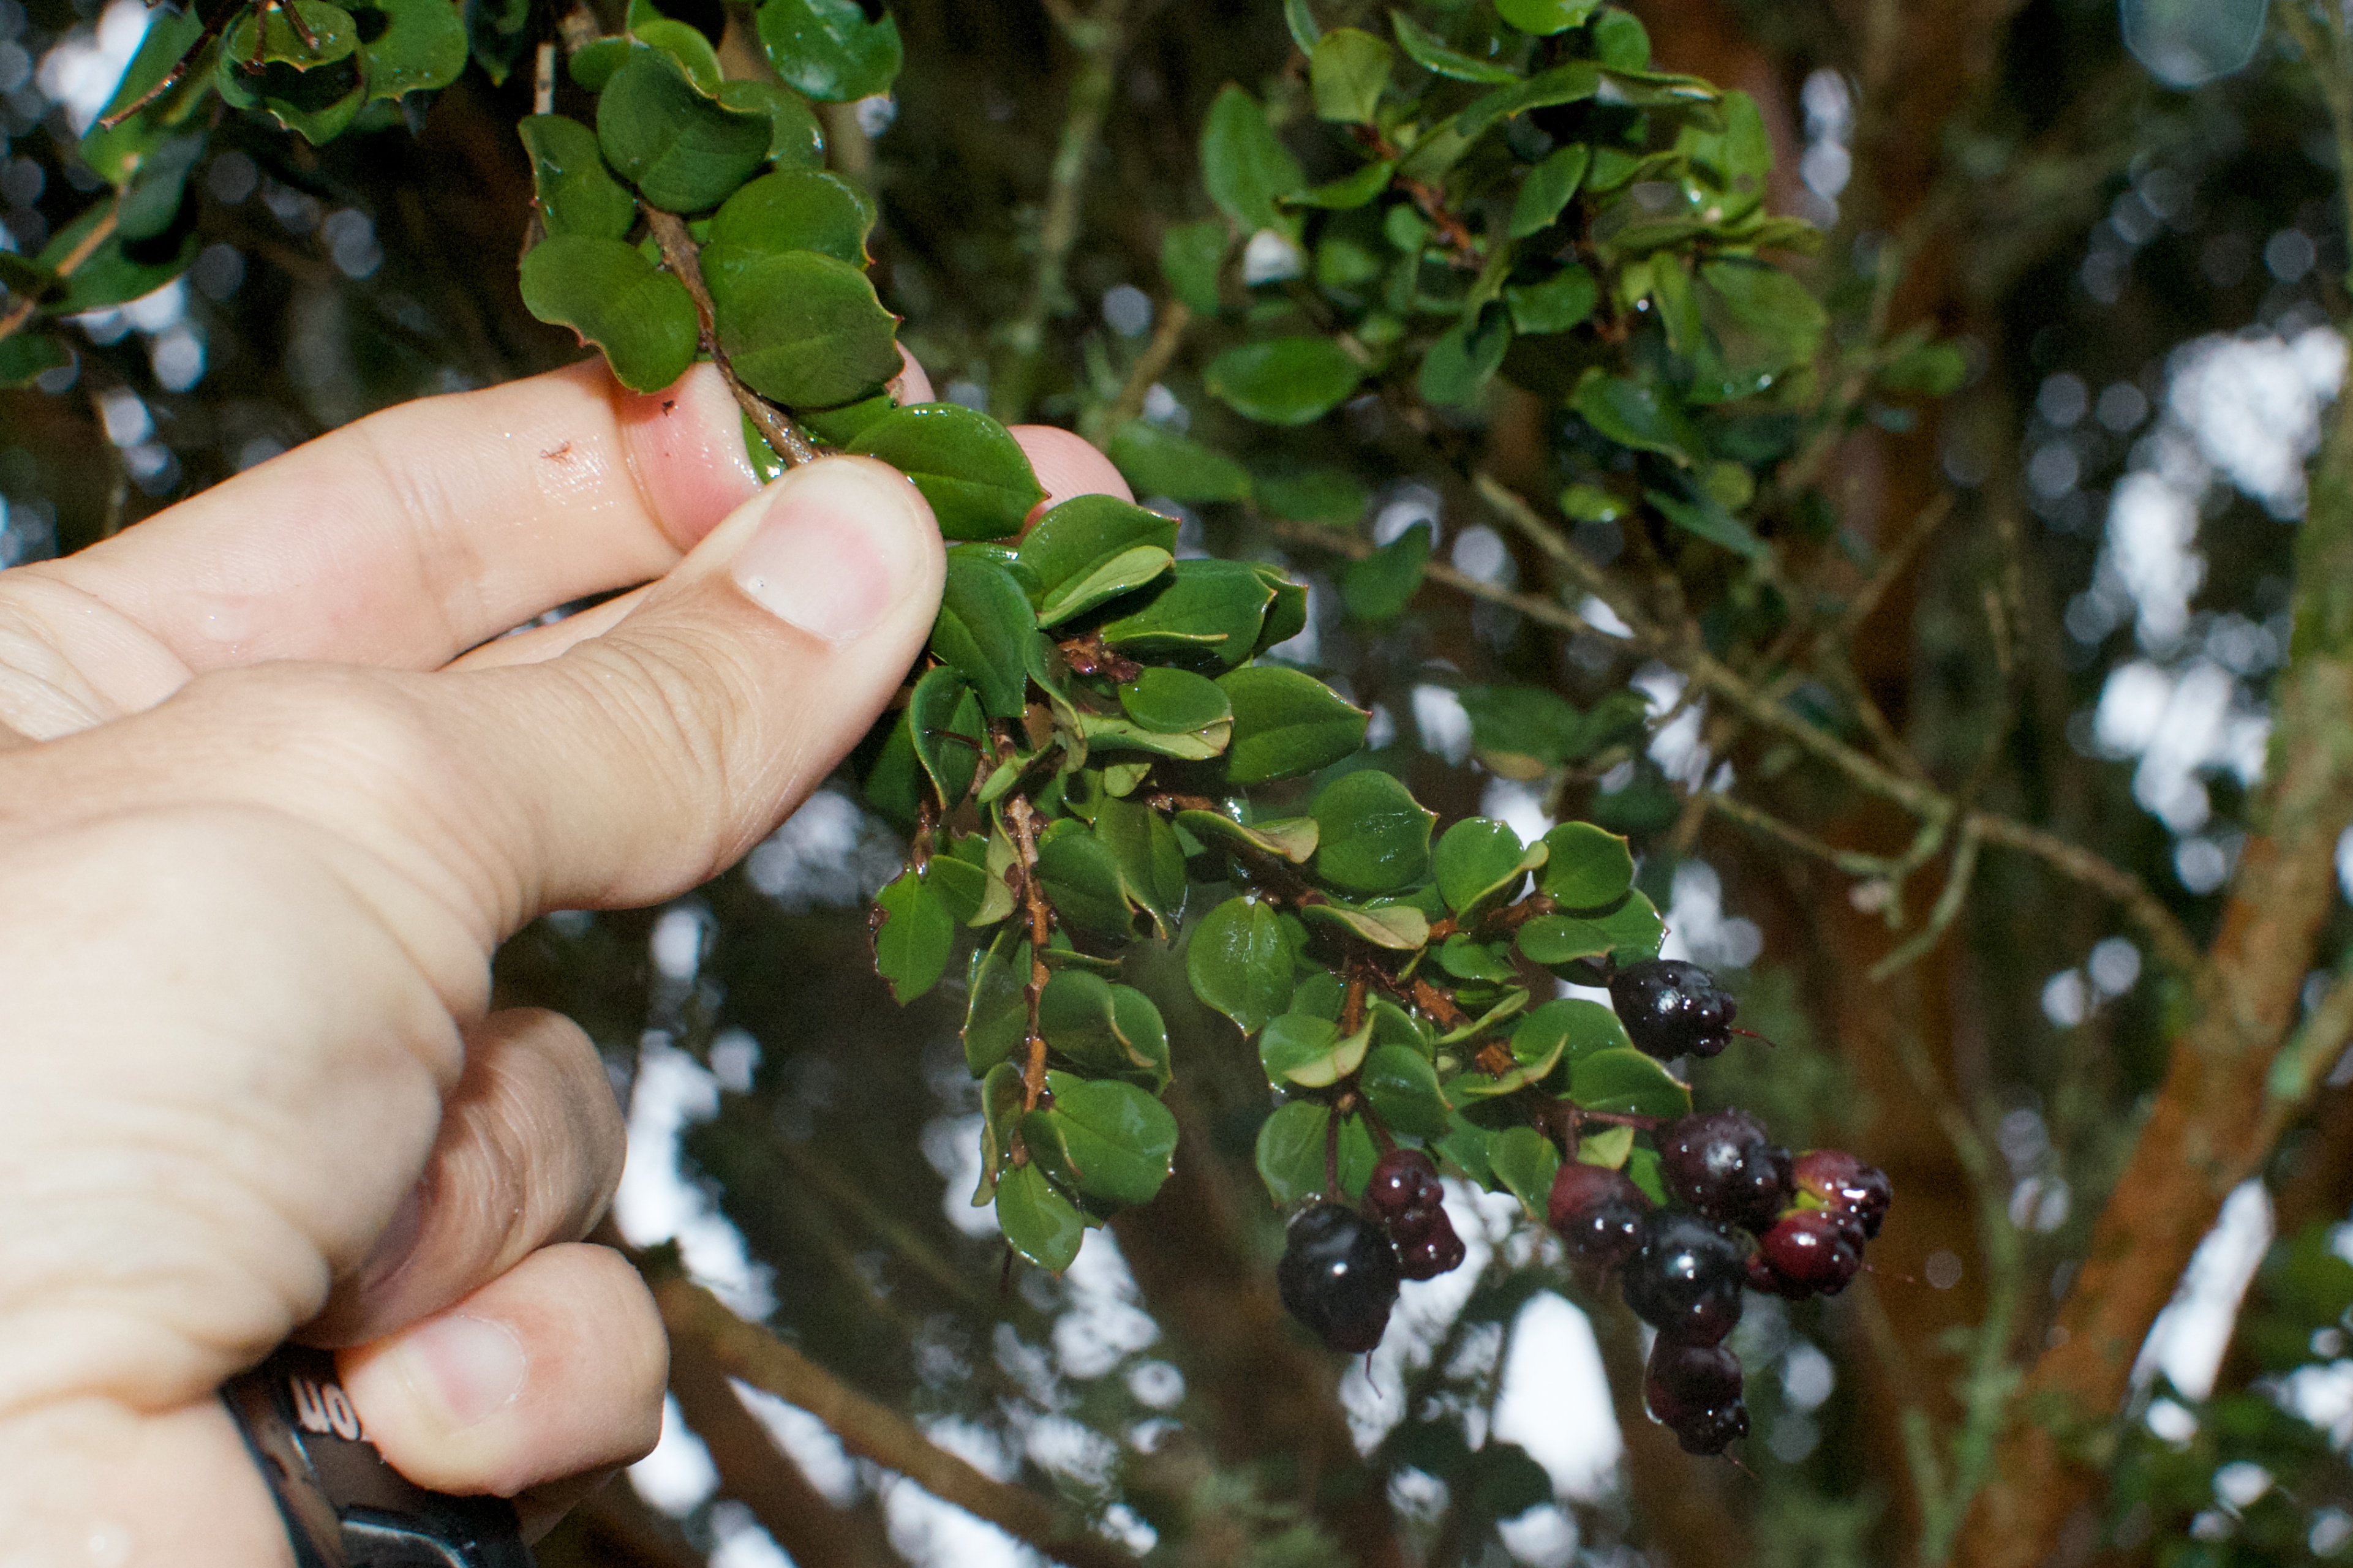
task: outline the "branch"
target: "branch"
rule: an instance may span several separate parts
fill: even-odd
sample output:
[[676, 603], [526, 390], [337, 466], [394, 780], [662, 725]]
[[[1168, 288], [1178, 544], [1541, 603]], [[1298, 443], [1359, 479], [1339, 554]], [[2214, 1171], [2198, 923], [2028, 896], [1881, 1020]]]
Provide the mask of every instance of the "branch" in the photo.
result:
[[1189, 306], [1180, 300], [1169, 299], [1161, 307], [1153, 336], [1104, 416], [1103, 435], [1106, 438], [1126, 422], [1139, 416], [1151, 386], [1160, 379], [1172, 361], [1194, 316]]
[[782, 411], [742, 382], [717, 341], [712, 301], [699, 267], [699, 251], [682, 217], [650, 207], [647, 209], [648, 223], [668, 268], [685, 286], [696, 310], [703, 342], [741, 409], [788, 468], [815, 460], [820, 455], [807, 435]]
[[1025, 1489], [997, 1482], [932, 1442], [898, 1413], [848, 1386], [765, 1329], [742, 1320], [707, 1291], [681, 1276], [656, 1285], [656, 1300], [673, 1342], [693, 1342], [690, 1354], [704, 1354], [726, 1375], [775, 1394], [818, 1418], [849, 1451], [908, 1478], [932, 1494], [999, 1528], [1068, 1568], [1132, 1568], [1135, 1559], [1066, 1515], [1054, 1502]]
[[999, 417], [1009, 423], [1019, 419], [1027, 411], [1047, 321], [1067, 304], [1067, 259], [1076, 241], [1088, 163], [1096, 150], [1115, 85], [1114, 71], [1124, 39], [1121, 26], [1127, 0], [1098, 0], [1092, 12], [1082, 16], [1071, 5], [1059, 0], [1049, 10], [1068, 41], [1081, 53], [1080, 66], [1071, 86], [1063, 130], [1051, 167], [1030, 294], [1020, 314], [1004, 329], [1008, 357], [996, 380], [991, 400]]

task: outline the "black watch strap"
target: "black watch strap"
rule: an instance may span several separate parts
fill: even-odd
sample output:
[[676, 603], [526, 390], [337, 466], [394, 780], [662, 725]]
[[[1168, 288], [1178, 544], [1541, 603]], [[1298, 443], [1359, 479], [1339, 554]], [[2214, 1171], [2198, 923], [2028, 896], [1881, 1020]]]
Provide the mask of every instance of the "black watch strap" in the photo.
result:
[[270, 1488], [287, 1528], [298, 1568], [533, 1568], [510, 1503], [496, 1498], [459, 1498], [427, 1491], [397, 1474], [369, 1443], [327, 1352], [289, 1345], [224, 1386], [223, 1398]]

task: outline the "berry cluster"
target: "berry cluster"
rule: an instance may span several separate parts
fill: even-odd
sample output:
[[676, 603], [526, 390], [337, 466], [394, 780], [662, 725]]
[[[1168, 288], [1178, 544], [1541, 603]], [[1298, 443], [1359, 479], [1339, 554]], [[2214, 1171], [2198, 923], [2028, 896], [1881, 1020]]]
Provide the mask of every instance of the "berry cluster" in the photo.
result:
[[1402, 1279], [1430, 1280], [1461, 1265], [1466, 1250], [1442, 1207], [1444, 1190], [1434, 1162], [1419, 1150], [1399, 1147], [1380, 1159], [1367, 1184], [1362, 1213], [1334, 1202], [1316, 1203], [1294, 1215], [1288, 1230], [1285, 1253], [1278, 1268], [1278, 1288], [1285, 1308], [1332, 1348], [1351, 1352], [1368, 1352], [1379, 1344]]
[[[1627, 1304], [1658, 1331], [1645, 1379], [1647, 1407], [1693, 1454], [1718, 1454], [1749, 1429], [1738, 1360], [1722, 1344], [1740, 1319], [1744, 1287], [1789, 1298], [1838, 1293], [1861, 1268], [1862, 1245], [1877, 1234], [1893, 1194], [1884, 1174], [1841, 1150], [1817, 1150], [1797, 1156], [1771, 1143], [1759, 1121], [1743, 1110], [1689, 1116], [1656, 1131], [1662, 1183], [1679, 1207], [1657, 1207], [1623, 1173], [1575, 1163], [1563, 1165], [1550, 1195], [1549, 1221], [1577, 1258], [1601, 1270], [1619, 1269]], [[1757, 1238], [1752, 1251], [1739, 1238], [1744, 1230]]]
[[[1749, 1430], [1739, 1360], [1723, 1344], [1740, 1319], [1745, 1288], [1793, 1299], [1840, 1292], [1861, 1268], [1863, 1244], [1877, 1235], [1893, 1194], [1885, 1174], [1841, 1150], [1792, 1152], [1773, 1143], [1755, 1116], [1735, 1110], [1692, 1115], [1650, 1130], [1666, 1205], [1656, 1205], [1627, 1172], [1567, 1159], [1549, 1193], [1549, 1222], [1578, 1263], [1619, 1274], [1627, 1304], [1658, 1331], [1646, 1374], [1646, 1406], [1693, 1454], [1716, 1455]], [[1366, 1352], [1381, 1341], [1402, 1279], [1429, 1279], [1460, 1266], [1466, 1254], [1442, 1208], [1443, 1187], [1432, 1159], [1418, 1149], [1398, 1147], [1377, 1163], [1359, 1210], [1328, 1199], [1308, 1205], [1292, 1218], [1277, 1279], [1284, 1307], [1333, 1349]], [[1662, 1061], [1719, 1055], [1735, 1033], [1736, 1001], [1704, 968], [1682, 961], [1654, 959], [1614, 969], [1608, 980], [1613, 1008], [1635, 1047]]]

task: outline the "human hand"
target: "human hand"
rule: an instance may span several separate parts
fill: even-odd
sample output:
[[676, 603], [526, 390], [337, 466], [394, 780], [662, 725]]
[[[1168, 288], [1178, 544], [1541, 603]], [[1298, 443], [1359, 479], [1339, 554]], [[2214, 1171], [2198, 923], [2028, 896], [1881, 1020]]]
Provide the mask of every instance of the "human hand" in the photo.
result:
[[[756, 492], [731, 400], [708, 367], [658, 397], [632, 397], [586, 365], [511, 385], [401, 406], [293, 451], [75, 557], [0, 574], [0, 1563], [244, 1568], [291, 1560], [273, 1507], [214, 1390], [291, 1334], [329, 1345], [372, 1441], [410, 1479], [439, 1490], [516, 1495], [528, 1524], [546, 1524], [604, 1470], [643, 1454], [657, 1435], [666, 1352], [647, 1291], [617, 1254], [581, 1243], [618, 1179], [623, 1130], [586, 1037], [552, 1013], [488, 1013], [490, 956], [505, 935], [551, 908], [638, 906], [676, 895], [734, 861], [816, 787], [871, 722], [924, 643], [943, 573], [937, 529], [913, 487], [868, 459], [827, 458]], [[1062, 431], [1017, 431], [1051, 496], [1125, 489], [1106, 461]], [[640, 582], [648, 585], [567, 620], [488, 642], [554, 606]]]

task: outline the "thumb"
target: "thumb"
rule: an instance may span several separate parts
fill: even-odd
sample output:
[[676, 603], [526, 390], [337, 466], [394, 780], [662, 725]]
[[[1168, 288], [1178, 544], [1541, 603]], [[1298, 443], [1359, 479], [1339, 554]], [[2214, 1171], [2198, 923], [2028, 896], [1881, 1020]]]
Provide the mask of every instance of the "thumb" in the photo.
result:
[[905, 477], [870, 458], [833, 458], [796, 468], [731, 515], [612, 626], [540, 663], [445, 672], [436, 696], [487, 810], [470, 815], [482, 837], [470, 850], [497, 879], [495, 923], [508, 930], [547, 908], [638, 906], [677, 894], [735, 861], [819, 784], [881, 713], [923, 646], [935, 614], [944, 574], [944, 545], [927, 504]]

